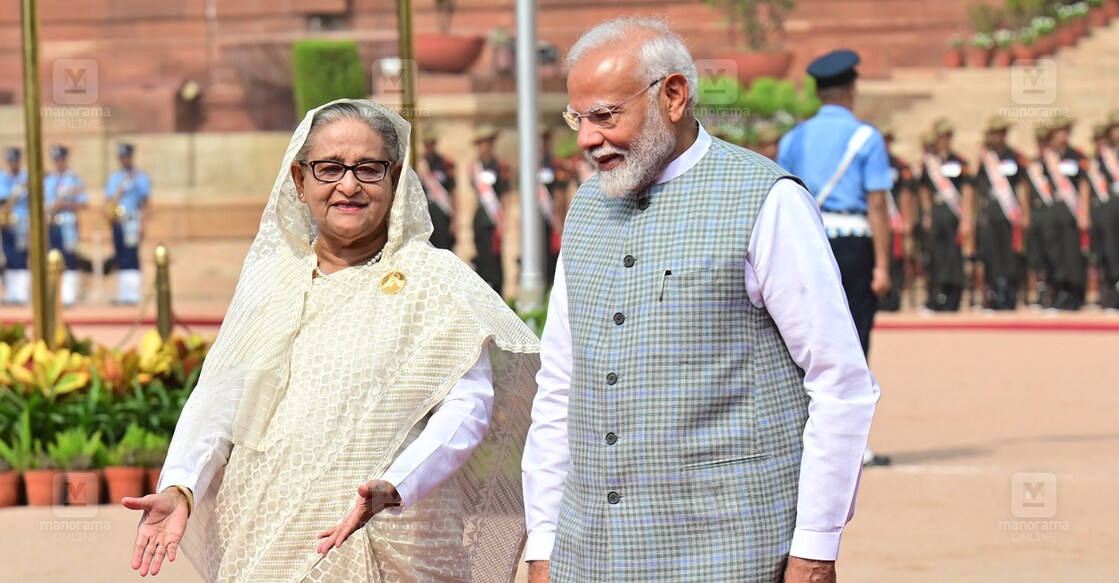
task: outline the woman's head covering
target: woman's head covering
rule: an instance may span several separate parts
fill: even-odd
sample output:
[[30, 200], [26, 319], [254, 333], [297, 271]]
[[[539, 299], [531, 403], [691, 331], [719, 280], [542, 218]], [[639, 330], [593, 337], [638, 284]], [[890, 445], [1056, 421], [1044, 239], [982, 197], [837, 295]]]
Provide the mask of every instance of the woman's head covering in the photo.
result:
[[[370, 280], [364, 290], [387, 303], [389, 316], [374, 322], [355, 317], [354, 326], [367, 326], [372, 334], [398, 335], [383, 354], [368, 354], [380, 372], [368, 381], [395, 393], [408, 410], [385, 412], [389, 422], [400, 424], [398, 435], [389, 445], [390, 457], [396, 457], [408, 436], [476, 360], [480, 351], [489, 345], [495, 395], [490, 430], [479, 449], [487, 449], [488, 465], [472, 468], [478, 449], [456, 476], [463, 476], [463, 490], [491, 492], [474, 510], [480, 516], [500, 510], [504, 518], [520, 515], [519, 524], [487, 529], [467, 545], [475, 549], [510, 549], [513, 573], [523, 534], [523, 501], [519, 499], [519, 473], [497, 472], [510, 464], [516, 468], [528, 426], [535, 372], [539, 367], [538, 340], [494, 292], [451, 253], [434, 249], [427, 241], [432, 229], [425, 195], [410, 164], [410, 125], [391, 110], [368, 100], [338, 100], [308, 113], [292, 136], [220, 332], [207, 357], [199, 382], [180, 417], [203, 421], [177, 426], [168, 460], [179, 459], [198, 442], [226, 441], [250, 450], [263, 451], [269, 422], [285, 393], [291, 360], [291, 347], [301, 325], [305, 296], [310, 288], [316, 257], [310, 245], [315, 227], [308, 207], [299, 201], [290, 169], [307, 139], [317, 113], [342, 105], [388, 120], [400, 145], [402, 169], [388, 217], [389, 229], [381, 260], [372, 267], [353, 267]], [[198, 504], [182, 546], [203, 575], [215, 572], [220, 561], [214, 504], [221, 480], [220, 474], [210, 485], [199, 485]], [[502, 552], [489, 557], [473, 557], [475, 580], [496, 580], [487, 574], [507, 571]], [[370, 471], [385, 470], [391, 459], [370, 460]], [[441, 317], [417, 317], [419, 313]]]

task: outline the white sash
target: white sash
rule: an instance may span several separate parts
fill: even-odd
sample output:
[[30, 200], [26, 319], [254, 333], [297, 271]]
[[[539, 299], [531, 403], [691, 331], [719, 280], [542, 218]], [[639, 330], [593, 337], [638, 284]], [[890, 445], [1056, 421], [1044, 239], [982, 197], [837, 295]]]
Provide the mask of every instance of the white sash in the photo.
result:
[[826, 184], [821, 188], [816, 197], [817, 205], [822, 208], [824, 203], [831, 194], [835, 187], [845, 174], [857, 154], [866, 142], [873, 134], [873, 128], [867, 125], [861, 125], [854, 133], [849, 140], [844, 156], [835, 172]]
[[1119, 195], [1119, 153], [1114, 147], [1106, 147], [1100, 150], [1100, 158], [1102, 158], [1104, 167], [1107, 171], [1112, 181], [1112, 188], [1115, 189], [1115, 193]]
[[937, 196], [949, 209], [958, 218], [962, 217], [961, 198], [960, 193], [952, 181], [944, 176], [941, 172], [941, 166], [942, 162], [939, 157], [927, 153], [924, 158], [925, 167], [928, 174], [937, 191]]
[[992, 191], [1004, 215], [1014, 225], [1020, 220], [1021, 209], [1018, 203], [1012, 186], [1003, 173], [1000, 167], [1001, 160], [997, 154], [990, 150], [984, 150], [981, 159], [990, 183]]
[[1051, 180], [1059, 197], [1066, 205], [1074, 216], [1079, 216], [1080, 203], [1076, 189], [1072, 182], [1063, 173], [1060, 167], [1061, 160], [1054, 150], [1046, 149], [1043, 153], [1043, 158]]
[[1052, 189], [1050, 182], [1045, 176], [1041, 164], [1035, 161], [1028, 164], [1027, 169], [1027, 174], [1031, 182], [1045, 206], [1052, 206], [1053, 202]]
[[420, 178], [425, 192], [429, 201], [435, 204], [442, 212], [448, 216], [453, 216], [453, 208], [451, 196], [438, 179], [432, 173], [426, 157], [419, 160], [418, 174]]
[[474, 165], [473, 182], [479, 194], [480, 201], [484, 210], [498, 230], [501, 233], [502, 219], [502, 210], [500, 200], [492, 184], [483, 179], [486, 171], [480, 161], [475, 161]]
[[1100, 202], [1106, 204], [1110, 198], [1107, 181], [1102, 171], [1098, 160], [1092, 159], [1089, 166], [1088, 175], [1092, 188]]
[[555, 203], [545, 182], [545, 170], [551, 173], [550, 175], [551, 179], [548, 183], [554, 182], [554, 169], [545, 167], [541, 171], [538, 176], [537, 197], [539, 209], [544, 219], [552, 229], [558, 229], [558, 218]]

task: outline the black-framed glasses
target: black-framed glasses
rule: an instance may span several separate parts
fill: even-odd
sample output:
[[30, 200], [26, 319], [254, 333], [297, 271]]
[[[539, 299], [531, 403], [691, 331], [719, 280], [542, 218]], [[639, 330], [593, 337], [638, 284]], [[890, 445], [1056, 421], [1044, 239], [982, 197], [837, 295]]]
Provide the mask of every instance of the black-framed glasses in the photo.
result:
[[612, 106], [596, 106], [582, 113], [576, 112], [569, 107], [561, 114], [568, 126], [575, 131], [579, 131], [582, 119], [586, 119], [596, 127], [604, 129], [612, 128], [616, 123], [615, 116], [621, 113], [620, 109], [627, 103], [666, 79], [667, 75], [654, 81], [639, 91], [622, 101]]
[[379, 182], [384, 179], [393, 163], [392, 161], [378, 160], [363, 161], [355, 165], [348, 165], [340, 162], [327, 160], [315, 160], [304, 163], [310, 167], [315, 179], [325, 183], [333, 183], [342, 180], [347, 171], [351, 171], [358, 182], [370, 184]]

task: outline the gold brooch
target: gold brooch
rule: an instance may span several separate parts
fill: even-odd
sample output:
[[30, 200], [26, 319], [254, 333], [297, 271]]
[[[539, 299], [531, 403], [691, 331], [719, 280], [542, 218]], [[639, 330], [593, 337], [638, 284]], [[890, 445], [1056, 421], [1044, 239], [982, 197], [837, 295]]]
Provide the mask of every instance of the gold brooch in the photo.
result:
[[405, 275], [399, 271], [391, 271], [382, 278], [380, 285], [382, 292], [392, 295], [401, 291], [405, 286], [407, 282]]

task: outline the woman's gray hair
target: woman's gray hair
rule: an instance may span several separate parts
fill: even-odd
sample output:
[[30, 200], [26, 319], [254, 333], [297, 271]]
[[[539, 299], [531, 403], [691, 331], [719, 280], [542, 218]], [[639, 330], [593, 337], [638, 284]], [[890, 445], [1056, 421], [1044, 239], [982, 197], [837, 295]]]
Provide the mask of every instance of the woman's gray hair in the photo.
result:
[[309, 129], [307, 137], [294, 159], [299, 162], [305, 162], [312, 146], [312, 141], [318, 128], [342, 119], [354, 119], [365, 123], [381, 137], [385, 147], [393, 161], [401, 161], [404, 156], [404, 145], [396, 130], [394, 123], [386, 116], [375, 108], [359, 101], [335, 103], [320, 110], [314, 115]]
[[639, 69], [633, 75], [642, 83], [647, 84], [674, 73], [685, 75], [689, 88], [688, 107], [695, 107], [698, 91], [698, 76], [694, 61], [682, 38], [662, 19], [631, 16], [613, 19], [602, 23], [583, 34], [569, 50], [565, 59], [565, 67], [568, 72], [589, 53], [606, 46], [624, 41], [633, 34], [644, 31], [652, 33], [653, 37], [643, 43], [638, 55]]

